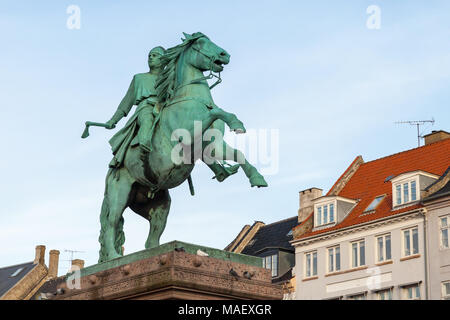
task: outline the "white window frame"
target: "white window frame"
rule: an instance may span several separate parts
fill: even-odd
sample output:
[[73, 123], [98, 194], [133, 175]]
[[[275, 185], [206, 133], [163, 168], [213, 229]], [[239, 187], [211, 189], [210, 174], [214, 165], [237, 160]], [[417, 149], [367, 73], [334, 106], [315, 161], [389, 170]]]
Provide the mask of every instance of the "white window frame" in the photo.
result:
[[[441, 249], [449, 249], [450, 247], [449, 235], [450, 231], [450, 215], [439, 216], [439, 230], [440, 245]], [[444, 245], [443, 240], [443, 231], [446, 231], [447, 233], [447, 246]], [[447, 223], [446, 227], [442, 225], [442, 219], [446, 219]]]
[[[307, 278], [316, 277], [318, 273], [318, 254], [317, 250], [313, 251], [310, 251], [304, 254], [304, 278]], [[314, 271], [314, 255], [315, 253], [316, 264], [316, 268]], [[309, 268], [310, 274], [308, 274], [308, 256], [310, 257], [309, 262], [310, 263]]]
[[[329, 202], [318, 205], [315, 206], [315, 226], [320, 226], [325, 225], [332, 224], [336, 223], [336, 201], [333, 201]], [[330, 217], [330, 208], [333, 208], [333, 219], [331, 222]], [[325, 218], [325, 212], [327, 212], [326, 219]]]
[[273, 254], [275, 255], [271, 255], [263, 257], [262, 256], [263, 262], [263, 268], [265, 268], [271, 270], [272, 276], [273, 277], [279, 276], [278, 275], [278, 254]]
[[[450, 281], [446, 281], [442, 282], [442, 299], [446, 300], [450, 300]], [[448, 292], [446, 289], [446, 285], [448, 285]]]
[[[350, 260], [350, 264], [351, 268], [358, 268], [367, 265], [366, 256], [367, 256], [366, 251], [366, 243], [365, 239], [361, 239], [350, 242], [350, 256], [349, 254]], [[354, 255], [353, 248], [353, 244], [357, 244], [357, 249], [356, 266], [353, 265]], [[361, 264], [361, 243], [365, 244], [364, 245], [364, 262], [365, 263]]]
[[[418, 201], [420, 197], [419, 190], [419, 178], [417, 177], [413, 179], [404, 180], [394, 184], [393, 191], [393, 196], [394, 206], [398, 206], [410, 203], [413, 203]], [[398, 200], [397, 187], [400, 186], [401, 203], [398, 203], [397, 198]], [[412, 200], [413, 193], [412, 192], [412, 185], [413, 181], [415, 184], [415, 192], [414, 194], [415, 198], [416, 199]], [[405, 199], [405, 185], [407, 185], [408, 189], [407, 195], [407, 199]]]
[[[421, 300], [421, 288], [420, 283], [410, 285], [402, 287], [402, 296], [404, 300]], [[412, 291], [413, 297], [409, 297], [409, 291], [410, 287]], [[419, 296], [416, 295], [416, 294], [418, 290]]]
[[[341, 260], [341, 256], [342, 256], [341, 252], [340, 245], [334, 245], [336, 246], [329, 247], [327, 248], [326, 253], [327, 269], [327, 273], [332, 273], [340, 271], [342, 269]], [[340, 250], [339, 251], [339, 269], [337, 268], [337, 264], [336, 262], [338, 261], [336, 257], [336, 249]], [[331, 269], [330, 260], [330, 249], [332, 253], [332, 267]]]
[[[392, 261], [392, 237], [391, 233], [386, 233], [379, 235], [375, 236], [375, 258], [377, 263], [387, 262], [388, 261]], [[379, 253], [379, 243], [378, 239], [379, 239], [382, 238], [383, 250], [383, 257], [381, 260]], [[387, 259], [387, 254], [386, 237], [390, 237], [390, 251], [389, 253], [390, 257], [391, 258]]]
[[[418, 226], [414, 226], [408, 228], [402, 229], [402, 257], [407, 257], [416, 255], [420, 253], [420, 247], [419, 230]], [[409, 243], [410, 253], [406, 255], [406, 250], [405, 235], [406, 231], [409, 231]], [[417, 252], [414, 252], [413, 229], [417, 229]]]

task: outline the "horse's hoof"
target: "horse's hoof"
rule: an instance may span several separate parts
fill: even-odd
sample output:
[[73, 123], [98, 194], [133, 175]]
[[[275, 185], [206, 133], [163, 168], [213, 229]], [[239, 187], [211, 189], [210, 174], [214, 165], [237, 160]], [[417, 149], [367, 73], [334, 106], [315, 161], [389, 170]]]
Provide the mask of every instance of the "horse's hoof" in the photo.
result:
[[123, 256], [117, 253], [111, 253], [113, 254], [109, 254], [107, 259], [108, 261], [113, 260], [119, 258], [120, 258]]
[[238, 134], [246, 133], [246, 130], [243, 124], [240, 120], [234, 120], [229, 124], [230, 130], [231, 131], [236, 132], [234, 133]]
[[257, 186], [258, 188], [263, 187], [268, 187], [268, 185], [263, 176], [261, 175], [257, 175], [250, 177], [249, 182], [250, 180], [251, 187]]
[[236, 133], [237, 134], [241, 134], [246, 133], [246, 130], [245, 129], [241, 130], [243, 129], [238, 129], [234, 130], [229, 130]]

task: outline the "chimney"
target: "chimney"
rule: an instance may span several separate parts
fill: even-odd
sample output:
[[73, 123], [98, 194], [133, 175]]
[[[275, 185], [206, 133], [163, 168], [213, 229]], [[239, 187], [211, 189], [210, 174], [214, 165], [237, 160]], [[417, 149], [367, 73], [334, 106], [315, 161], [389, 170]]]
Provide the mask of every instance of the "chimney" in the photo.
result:
[[56, 278], [58, 274], [59, 256], [60, 252], [57, 250], [51, 250], [49, 253], [49, 258], [48, 277], [51, 278]]
[[74, 271], [77, 270], [81, 270], [84, 266], [84, 260], [78, 259], [74, 259], [73, 261], [72, 259], [72, 264], [69, 273]]
[[311, 188], [299, 192], [299, 200], [298, 221], [299, 223], [303, 221], [309, 216], [312, 211], [313, 205], [313, 200], [317, 198], [322, 196], [322, 191], [324, 190], [317, 188]]
[[425, 141], [425, 145], [444, 140], [450, 138], [450, 133], [447, 132], [443, 130], [438, 130], [440, 131], [432, 131], [431, 133], [424, 136]]
[[45, 253], [46, 247], [43, 245], [37, 245], [35, 251], [35, 258], [33, 263], [36, 264], [44, 264], [45, 262]]

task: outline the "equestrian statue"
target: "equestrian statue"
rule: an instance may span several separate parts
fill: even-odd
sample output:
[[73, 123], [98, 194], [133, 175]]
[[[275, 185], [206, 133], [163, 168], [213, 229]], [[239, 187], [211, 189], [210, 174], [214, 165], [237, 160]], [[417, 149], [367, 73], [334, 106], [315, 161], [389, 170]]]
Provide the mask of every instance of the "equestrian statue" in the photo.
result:
[[[82, 138], [89, 136], [89, 126], [100, 126], [112, 130], [122, 118], [127, 116], [134, 105], [138, 106], [123, 128], [110, 139], [113, 155], [106, 178], [106, 184], [100, 217], [101, 229], [99, 239], [100, 244], [99, 263], [122, 257], [122, 246], [125, 240], [123, 212], [127, 207], [150, 222], [150, 230], [144, 248], [152, 248], [159, 245], [160, 238], [165, 228], [171, 201], [168, 190], [179, 186], [187, 179], [192, 196], [194, 192], [190, 175], [197, 160], [203, 161], [214, 172], [214, 178], [221, 182], [242, 168], [252, 187], [268, 187], [264, 177], [245, 158], [242, 152], [229, 146], [223, 139], [225, 124], [235, 133], [246, 133], [244, 125], [234, 114], [226, 112], [214, 103], [210, 90], [221, 81], [220, 73], [231, 58], [226, 51], [215, 44], [203, 33], [198, 32], [190, 35], [185, 33], [182, 43], [166, 50], [159, 46], [150, 51], [148, 57], [149, 72], [137, 74], [133, 77], [128, 90], [111, 119], [105, 123], [87, 122]], [[219, 79], [210, 87], [207, 80], [214, 78]], [[238, 163], [232, 166], [226, 160]], [[210, 72], [207, 77], [203, 72]]]

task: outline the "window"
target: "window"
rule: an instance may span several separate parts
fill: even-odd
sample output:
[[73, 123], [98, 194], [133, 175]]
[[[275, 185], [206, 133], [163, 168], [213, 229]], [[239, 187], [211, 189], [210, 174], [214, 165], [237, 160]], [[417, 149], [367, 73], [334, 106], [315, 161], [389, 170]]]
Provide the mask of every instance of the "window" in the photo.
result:
[[316, 224], [318, 226], [327, 224], [335, 222], [335, 208], [334, 203], [329, 203], [331, 204], [322, 205], [317, 207]]
[[416, 284], [412, 285], [403, 287], [403, 298], [409, 300], [419, 300], [420, 298], [420, 286], [419, 284]]
[[418, 232], [418, 228], [414, 227], [409, 229], [403, 230], [403, 256], [408, 256], [416, 254], [418, 254], [419, 250]]
[[450, 216], [445, 216], [447, 217], [441, 217], [440, 220], [440, 227], [441, 247], [444, 248], [449, 248], [449, 242], [448, 238], [449, 230], [450, 226], [449, 225]]
[[367, 300], [367, 294], [365, 293], [361, 293], [363, 294], [358, 294], [349, 296], [348, 299], [351, 300]]
[[276, 277], [278, 274], [278, 254], [273, 255], [264, 257], [263, 258], [263, 268], [270, 269], [272, 272], [272, 277]]
[[376, 242], [377, 250], [376, 249], [377, 255], [377, 259], [376, 257], [377, 262], [383, 262], [389, 260], [391, 260], [391, 237], [390, 233], [385, 235], [379, 236], [376, 238]]
[[338, 271], [341, 269], [340, 262], [340, 248], [339, 246], [335, 246], [337, 247], [328, 248], [328, 271], [329, 273]]
[[16, 270], [14, 270], [16, 271], [9, 276], [11, 277], [15, 277], [25, 268], [23, 267], [21, 268], [20, 268]]
[[333, 204], [329, 204], [330, 211], [329, 218], [330, 222], [334, 222], [335, 221], [334, 216], [334, 204], [332, 203]]
[[322, 207], [319, 207], [318, 210], [317, 221], [317, 225], [322, 225]]
[[375, 210], [376, 208], [383, 199], [384, 199], [385, 195], [381, 195], [381, 196], [376, 197], [364, 211], [365, 212], [367, 212]]
[[417, 200], [416, 183], [416, 181], [412, 181], [410, 182], [411, 188], [411, 201], [413, 201]]
[[401, 185], [397, 185], [396, 188], [396, 204], [399, 205], [402, 203], [401, 190]]
[[450, 300], [450, 281], [447, 281], [442, 283], [442, 298], [446, 300]]
[[376, 292], [377, 299], [380, 300], [392, 300], [392, 290], [391, 288], [389, 289], [381, 290]]
[[413, 180], [405, 183], [397, 184], [395, 187], [395, 193], [396, 205], [399, 205], [418, 200], [417, 199], [417, 191], [416, 182], [417, 181]]
[[351, 253], [352, 259], [352, 268], [357, 267], [365, 265], [365, 240], [361, 240], [356, 242], [351, 243], [351, 249], [352, 255]]
[[305, 254], [305, 276], [306, 278], [310, 277], [317, 276], [317, 251], [313, 251], [315, 252], [310, 252]]

